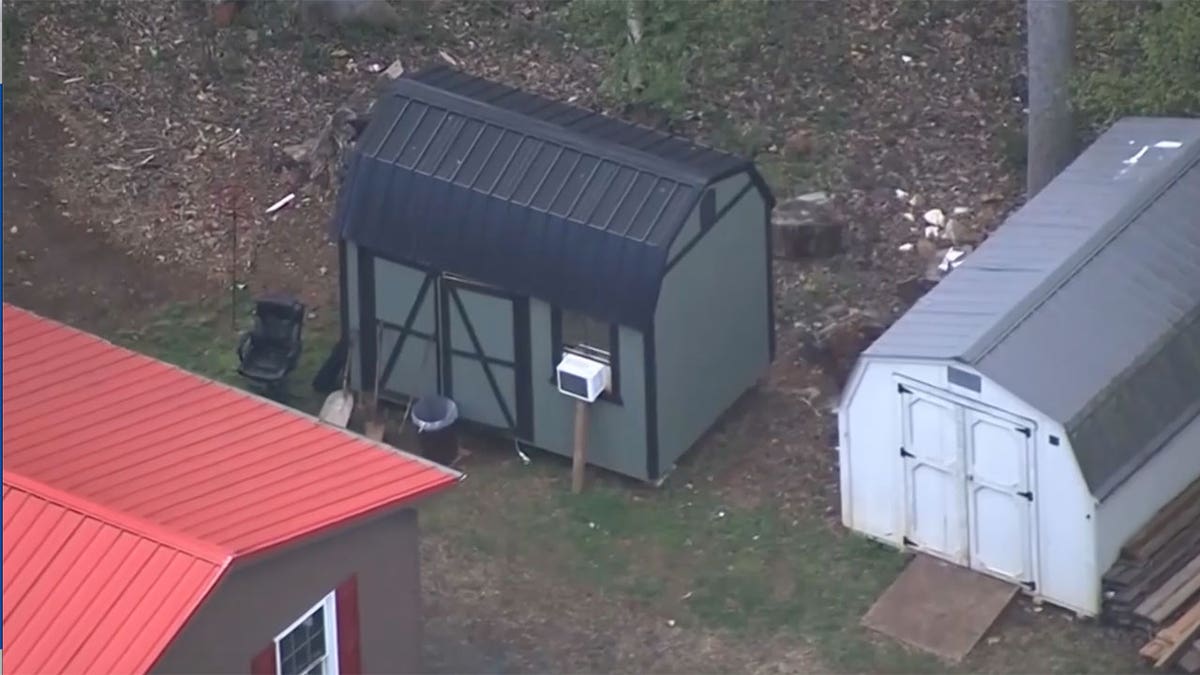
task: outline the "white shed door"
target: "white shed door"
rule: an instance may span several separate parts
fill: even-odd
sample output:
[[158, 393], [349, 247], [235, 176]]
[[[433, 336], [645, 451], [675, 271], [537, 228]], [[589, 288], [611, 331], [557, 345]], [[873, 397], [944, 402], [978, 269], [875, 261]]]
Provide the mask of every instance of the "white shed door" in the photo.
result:
[[1033, 496], [1029, 486], [1029, 467], [1030, 429], [976, 410], [966, 409], [965, 416], [968, 500], [971, 568], [1018, 582], [1025, 582], [1032, 579], [1031, 525]]
[[906, 502], [906, 543], [927, 553], [965, 565], [967, 560], [965, 503], [963, 485], [961, 429], [963, 409], [955, 404], [900, 386], [903, 409], [903, 446], [900, 451], [904, 461]]

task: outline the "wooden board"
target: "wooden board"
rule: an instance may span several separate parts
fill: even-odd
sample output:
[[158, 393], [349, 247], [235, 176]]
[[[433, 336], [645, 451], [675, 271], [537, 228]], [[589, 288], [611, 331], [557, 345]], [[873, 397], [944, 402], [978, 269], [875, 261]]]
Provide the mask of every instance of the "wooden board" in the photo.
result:
[[1196, 603], [1166, 631], [1171, 634], [1175, 644], [1166, 654], [1162, 655], [1155, 666], [1162, 667], [1169, 665], [1178, 657], [1186, 653], [1200, 636], [1200, 603]]
[[919, 555], [910, 562], [891, 586], [881, 595], [861, 621], [865, 626], [954, 663], [961, 661], [982, 637], [1009, 603], [1018, 590], [1015, 585], [924, 555]]
[[1176, 612], [1185, 602], [1200, 590], [1200, 554], [1151, 593], [1134, 610], [1135, 614], [1157, 623], [1163, 622]]
[[1196, 519], [1195, 510], [1200, 507], [1200, 481], [1196, 481], [1159, 511], [1133, 538], [1122, 547], [1122, 556], [1136, 560], [1143, 560], [1150, 556], [1178, 531], [1194, 523]]
[[1161, 668], [1169, 666], [1176, 660], [1187, 652], [1200, 634], [1200, 603], [1196, 603], [1187, 612], [1170, 626], [1162, 630], [1138, 652], [1144, 657], [1154, 661], [1157, 668]]

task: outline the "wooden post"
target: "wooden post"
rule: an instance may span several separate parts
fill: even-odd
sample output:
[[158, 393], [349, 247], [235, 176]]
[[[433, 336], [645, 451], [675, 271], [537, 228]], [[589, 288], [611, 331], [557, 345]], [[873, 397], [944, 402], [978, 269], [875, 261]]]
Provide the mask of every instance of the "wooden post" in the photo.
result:
[[572, 493], [577, 494], [582, 492], [584, 481], [584, 471], [586, 463], [586, 445], [588, 433], [589, 415], [589, 404], [581, 399], [576, 402], [574, 433], [573, 459], [572, 472]]

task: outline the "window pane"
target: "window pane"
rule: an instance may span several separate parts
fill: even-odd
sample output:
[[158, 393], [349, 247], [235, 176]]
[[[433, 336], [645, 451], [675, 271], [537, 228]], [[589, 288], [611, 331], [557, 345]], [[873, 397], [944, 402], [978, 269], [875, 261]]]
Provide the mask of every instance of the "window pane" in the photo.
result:
[[568, 311], [562, 311], [562, 338], [564, 346], [587, 347], [611, 355], [610, 332], [610, 327], [608, 323], [597, 320], [584, 314]]
[[324, 660], [326, 653], [326, 642], [324, 613], [325, 609], [322, 605], [290, 631], [279, 639], [279, 667], [282, 675], [302, 675], [312, 670], [314, 665]]

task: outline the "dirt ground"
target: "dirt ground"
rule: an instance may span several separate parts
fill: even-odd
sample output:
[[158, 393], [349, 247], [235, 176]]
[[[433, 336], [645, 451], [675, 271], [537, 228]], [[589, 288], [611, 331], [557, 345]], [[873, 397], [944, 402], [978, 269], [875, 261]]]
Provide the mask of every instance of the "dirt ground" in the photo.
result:
[[[958, 208], [962, 237], [976, 240], [1018, 202], [1019, 183], [1000, 141], [1020, 119], [1009, 83], [1020, 62], [1018, 3], [847, 2], [786, 4], [776, 30], [791, 37], [766, 43], [735, 89], [713, 93], [708, 103], [731, 111], [733, 133], [697, 120], [680, 122], [681, 130], [726, 146], [752, 147], [782, 198], [822, 188], [832, 194], [831, 216], [846, 225], [850, 251], [830, 260], [776, 265], [780, 354], [768, 379], [731, 410], [659, 492], [600, 475], [589, 502], [562, 499], [563, 464], [539, 454], [527, 468], [510, 451], [473, 438], [465, 468], [471, 475], [451, 505], [434, 507], [426, 518], [427, 666], [434, 672], [736, 672], [909, 671], [937, 666], [858, 631], [855, 617], [903, 561], [848, 538], [837, 526], [837, 477], [828, 407], [838, 383], [804, 351], [805, 339], [854, 308], [888, 320], [907, 306], [896, 285], [921, 271], [927, 262], [899, 248], [916, 240], [923, 210]], [[284, 288], [308, 302], [315, 331], [327, 330], [336, 313], [335, 251], [324, 236], [333, 200], [332, 186], [300, 177], [281, 157], [281, 147], [313, 137], [337, 106], [369, 100], [381, 69], [399, 58], [408, 68], [439, 60], [584, 105], [616, 109], [596, 94], [602, 67], [595, 55], [550, 37], [541, 3], [409, 3], [413, 32], [383, 43], [318, 40], [281, 26], [274, 10], [255, 10], [232, 28], [215, 32], [195, 2], [58, 2], [54, 12], [17, 2], [25, 33], [19, 90], [5, 99], [4, 288], [6, 300], [107, 336], [147, 329], [170, 307], [223, 302], [233, 265], [231, 223], [238, 223], [237, 280], [252, 292]], [[972, 670], [1094, 672], [1135, 667], [1121, 655], [1120, 636], [1019, 602], [969, 665]], [[296, 201], [270, 216], [265, 207], [290, 192]], [[787, 150], [797, 132], [813, 140], [803, 153]], [[853, 599], [824, 595], [832, 587], [845, 587]], [[176, 340], [168, 325], [159, 338]]]

